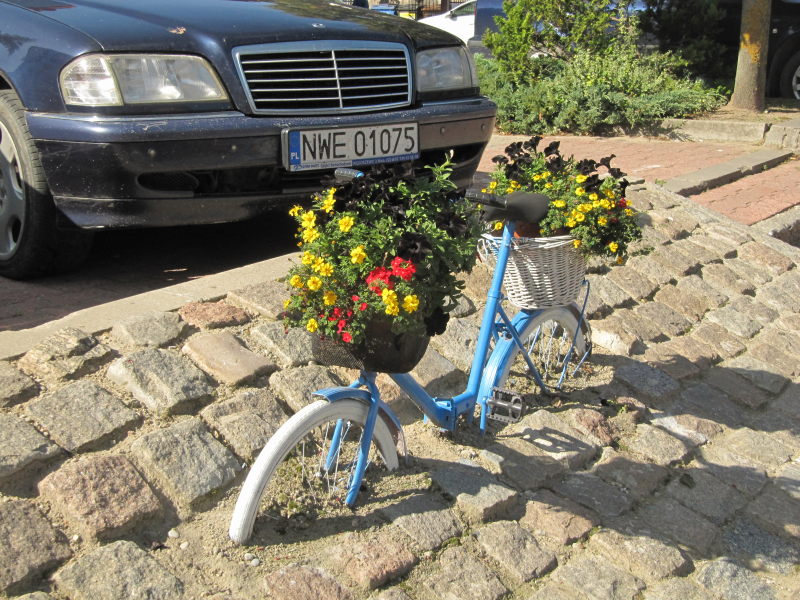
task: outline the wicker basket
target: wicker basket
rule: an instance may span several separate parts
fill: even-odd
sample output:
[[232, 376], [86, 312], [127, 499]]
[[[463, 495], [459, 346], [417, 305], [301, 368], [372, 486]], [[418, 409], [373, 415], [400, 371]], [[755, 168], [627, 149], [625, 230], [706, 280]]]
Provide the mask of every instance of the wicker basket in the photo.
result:
[[[541, 238], [518, 238], [513, 240], [503, 284], [508, 300], [517, 307], [527, 309], [536, 309], [567, 304], [575, 300], [585, 276], [586, 263], [583, 256], [574, 248], [572, 236], [556, 236]], [[502, 242], [501, 238], [486, 234], [479, 241], [478, 251], [482, 259], [490, 268], [494, 268], [498, 251]]]

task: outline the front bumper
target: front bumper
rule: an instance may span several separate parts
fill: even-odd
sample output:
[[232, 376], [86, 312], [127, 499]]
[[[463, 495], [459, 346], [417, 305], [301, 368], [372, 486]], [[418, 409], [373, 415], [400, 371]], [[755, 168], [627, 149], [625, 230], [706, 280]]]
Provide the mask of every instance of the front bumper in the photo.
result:
[[293, 118], [253, 118], [237, 112], [143, 118], [106, 118], [36, 113], [28, 113], [29, 128], [42, 157], [43, 166], [57, 207], [77, 226], [85, 228], [186, 225], [234, 221], [252, 217], [268, 209], [300, 199], [307, 199], [330, 171], [306, 171], [290, 174], [283, 166], [282, 131], [289, 128], [353, 127], [414, 121], [418, 122], [421, 156], [412, 167], [420, 173], [425, 165], [440, 162], [446, 151], [454, 150], [453, 179], [460, 188], [469, 185], [495, 124], [495, 105], [486, 98], [430, 104], [414, 109], [371, 114]]

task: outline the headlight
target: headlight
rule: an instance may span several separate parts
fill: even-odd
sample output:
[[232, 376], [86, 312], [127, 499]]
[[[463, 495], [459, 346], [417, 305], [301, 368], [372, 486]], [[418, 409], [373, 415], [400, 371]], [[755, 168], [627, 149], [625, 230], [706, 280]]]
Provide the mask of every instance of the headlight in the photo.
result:
[[66, 104], [85, 106], [116, 106], [127, 104], [221, 101], [227, 100], [227, 95], [215, 73], [204, 59], [195, 56], [130, 54], [110, 55], [93, 54], [81, 57], [73, 61], [62, 70], [60, 78], [61, 91]]
[[472, 60], [465, 47], [449, 47], [422, 51], [416, 54], [416, 65], [417, 87], [420, 92], [439, 91], [473, 87], [477, 85]]

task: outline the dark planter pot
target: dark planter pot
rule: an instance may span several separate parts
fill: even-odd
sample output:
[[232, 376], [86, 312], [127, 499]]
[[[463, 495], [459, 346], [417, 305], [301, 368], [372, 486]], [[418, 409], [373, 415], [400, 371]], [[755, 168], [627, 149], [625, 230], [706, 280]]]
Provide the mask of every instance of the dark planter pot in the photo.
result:
[[397, 334], [392, 332], [390, 322], [377, 320], [369, 323], [366, 328], [366, 338], [363, 343], [354, 345], [327, 339], [318, 339], [315, 344], [314, 353], [316, 359], [323, 364], [376, 372], [405, 373], [411, 370], [420, 362], [426, 350], [431, 337], [407, 333]]

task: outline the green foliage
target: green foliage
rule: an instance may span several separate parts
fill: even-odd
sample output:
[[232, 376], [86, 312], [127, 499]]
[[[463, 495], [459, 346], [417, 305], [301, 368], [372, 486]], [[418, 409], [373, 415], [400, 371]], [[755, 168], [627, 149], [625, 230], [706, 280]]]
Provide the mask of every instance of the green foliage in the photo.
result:
[[475, 206], [457, 193], [455, 184], [450, 180], [451, 162], [431, 167], [429, 179], [405, 179], [393, 171], [378, 168], [362, 178], [316, 194], [311, 209], [294, 206], [289, 213], [297, 220], [299, 244], [303, 251], [300, 262], [289, 271], [288, 282], [292, 292], [286, 303], [286, 325], [303, 327], [335, 341], [357, 344], [363, 341], [366, 324], [376, 318], [389, 322], [394, 333], [432, 334], [439, 332], [446, 312], [453, 308], [463, 286], [454, 273], [469, 271], [474, 264], [476, 243], [481, 227]]

